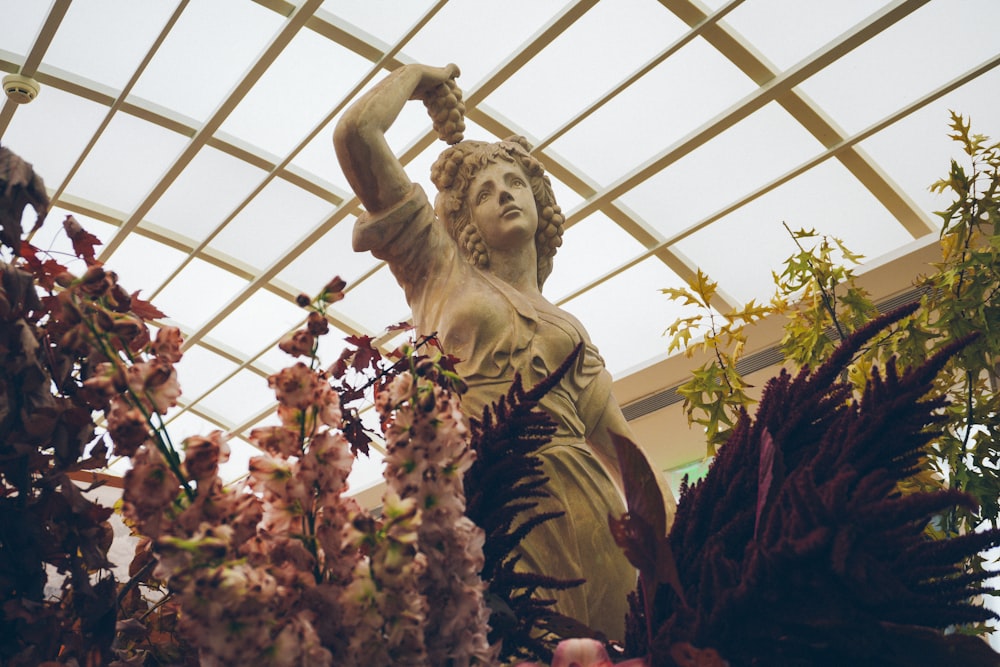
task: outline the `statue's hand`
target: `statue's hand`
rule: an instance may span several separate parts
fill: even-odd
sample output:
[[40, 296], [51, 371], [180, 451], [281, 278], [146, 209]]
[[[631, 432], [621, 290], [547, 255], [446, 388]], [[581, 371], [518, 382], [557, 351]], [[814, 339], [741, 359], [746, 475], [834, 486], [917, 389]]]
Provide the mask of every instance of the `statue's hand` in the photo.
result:
[[436, 96], [439, 86], [453, 80], [461, 74], [457, 65], [449, 64], [443, 67], [435, 67], [419, 64], [412, 64], [405, 67], [416, 69], [420, 74], [420, 81], [409, 99], [426, 101]]
[[463, 139], [465, 106], [462, 100], [462, 92], [454, 80], [460, 74], [458, 66], [451, 64], [441, 68], [415, 64], [405, 66], [419, 72], [420, 80], [409, 99], [422, 100], [433, 122], [433, 126], [440, 139], [450, 144], [457, 143]]

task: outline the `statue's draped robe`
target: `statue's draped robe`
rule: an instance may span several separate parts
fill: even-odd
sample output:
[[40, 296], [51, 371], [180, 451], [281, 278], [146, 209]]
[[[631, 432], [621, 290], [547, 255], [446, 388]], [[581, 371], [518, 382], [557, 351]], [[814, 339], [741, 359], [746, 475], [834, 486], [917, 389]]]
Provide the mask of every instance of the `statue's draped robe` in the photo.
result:
[[623, 638], [627, 596], [634, 588], [637, 576], [610, 535], [607, 515], [620, 516], [625, 509], [614, 483], [587, 444], [587, 424], [596, 425], [609, 405], [612, 381], [582, 325], [572, 316], [540, 297], [527, 297], [508, 284], [468, 264], [436, 215], [421, 187], [414, 185], [408, 197], [388, 211], [362, 214], [354, 231], [354, 247], [386, 261], [405, 292], [419, 335], [436, 333], [445, 352], [462, 360], [458, 368], [470, 388], [461, 401], [465, 414], [480, 417], [484, 408], [506, 392], [517, 371], [528, 388], [556, 369], [582, 340], [585, 349], [561, 383], [544, 398], [541, 405], [557, 421], [558, 429], [551, 442], [539, 451], [551, 498], [540, 502], [537, 512], [563, 510], [566, 516], [540, 525], [521, 544], [522, 568], [565, 579], [587, 578], [585, 586], [561, 592], [544, 591], [557, 599], [557, 609], [617, 639]]

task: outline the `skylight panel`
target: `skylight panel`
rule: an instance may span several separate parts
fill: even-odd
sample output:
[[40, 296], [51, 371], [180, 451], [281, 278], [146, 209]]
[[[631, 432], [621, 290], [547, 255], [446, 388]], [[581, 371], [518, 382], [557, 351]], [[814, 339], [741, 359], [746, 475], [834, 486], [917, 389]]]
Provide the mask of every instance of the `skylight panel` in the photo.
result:
[[320, 8], [352, 24], [367, 33], [389, 44], [395, 44], [435, 3], [431, 0], [409, 0], [402, 2], [395, 0], [326, 0]]
[[79, 0], [71, 4], [45, 56], [46, 63], [106, 85], [121, 91], [132, 76], [175, 8], [176, 3], [165, 2], [109, 3], [102, 0]]
[[333, 132], [338, 116], [316, 135], [295, 157], [291, 162], [291, 165], [298, 167], [327, 181], [345, 192], [350, 192], [350, 187], [340, 167], [332, 142]]
[[587, 173], [601, 184], [607, 185], [654, 156], [661, 150], [682, 138], [753, 90], [754, 84], [730, 62], [700, 38], [696, 38], [554, 143], [551, 149], [577, 168]]
[[238, 307], [217, 325], [208, 331], [206, 335], [211, 339], [220, 341], [249, 357], [255, 355], [263, 349], [273, 346], [278, 339], [304, 319], [306, 311], [289, 301], [265, 290], [258, 290], [245, 299]]
[[866, 18], [878, 6], [870, 0], [838, 0], [834, 2], [802, 2], [798, 0], [755, 0], [741, 4], [723, 20], [781, 70], [786, 70], [810, 54]]
[[21, 56], [26, 56], [32, 47], [50, 9], [51, 3], [41, 2], [16, 2], [8, 3], [3, 9], [3, 19], [0, 23], [0, 48], [14, 53]]
[[293, 285], [302, 292], [312, 297], [332, 278], [339, 275], [350, 284], [377, 264], [378, 260], [369, 253], [355, 252], [352, 247], [354, 216], [349, 216], [338, 222], [335, 226], [298, 256], [278, 274], [277, 279]]
[[[171, 247], [134, 232], [127, 235], [119, 246], [106, 262], [108, 268], [118, 273], [120, 282], [128, 292], [141, 291], [140, 297], [149, 300], [151, 294], [184, 259], [185, 254]], [[155, 298], [154, 303], [164, 311], [160, 298]], [[167, 312], [167, 316], [173, 316], [172, 312]]]
[[374, 448], [369, 448], [369, 455], [359, 454], [355, 457], [348, 480], [349, 493], [355, 493], [383, 481], [384, 460], [382, 454]]
[[133, 89], [133, 94], [200, 121], [206, 120], [231, 91], [283, 23], [283, 17], [259, 4], [235, 0], [213, 0], [209, 2], [194, 2], [189, 4]]
[[200, 402], [201, 406], [224, 418], [230, 429], [251, 419], [276, 402], [274, 392], [268, 386], [267, 379], [247, 369], [242, 369], [217, 389], [204, 397]]
[[1000, 4], [989, 0], [970, 0], [959, 4], [936, 2], [927, 4], [801, 84], [802, 89], [850, 132], [858, 131], [998, 52], [996, 27], [1000, 22]]
[[821, 152], [823, 148], [820, 143], [776, 103], [772, 102], [634, 188], [621, 197], [626, 204], [666, 237], [682, 232]]
[[204, 321], [219, 310], [247, 285], [247, 281], [225, 270], [199, 259], [194, 259], [154, 298], [154, 303], [172, 319], [186, 325], [189, 330], [194, 330]]
[[625, 375], [627, 370], [654, 359], [666, 356], [668, 341], [662, 334], [680, 311], [678, 306], [661, 293], [662, 288], [684, 286], [684, 282], [658, 259], [654, 256], [561, 306], [580, 320], [599, 349], [609, 371], [614, 376]]
[[177, 363], [176, 367], [184, 401], [191, 401], [195, 400], [236, 369], [237, 364], [209, 350], [201, 345], [195, 345], [184, 350], [182, 360]]
[[365, 328], [370, 334], [379, 335], [389, 326], [409, 318], [410, 310], [405, 299], [403, 290], [398, 284], [388, 267], [384, 266], [365, 281], [358, 284], [346, 294], [345, 299], [335, 304], [332, 310], [342, 313]]
[[784, 260], [797, 252], [797, 247], [782, 223], [787, 223], [792, 230], [809, 229], [841, 239], [851, 251], [873, 259], [912, 239], [907, 232], [839, 162], [827, 161], [678, 243], [677, 247], [703, 270], [740, 304], [751, 300], [768, 301], [774, 292], [771, 270], [781, 271]]
[[552, 185], [555, 196], [558, 203], [564, 214], [574, 209], [584, 202], [584, 198], [567, 185], [547, 171], [548, 176]]
[[487, 98], [487, 103], [540, 139], [546, 137], [565, 122], [637, 70], [666, 46], [686, 31], [686, 25], [655, 0], [619, 0], [615, 2], [598, 3], [523, 67], [515, 73]]
[[45, 86], [31, 104], [17, 107], [9, 127], [2, 137], [2, 143], [31, 164], [50, 189], [59, 187], [107, 113], [107, 108], [101, 105], [64, 92], [56, 88]]
[[205, 145], [197, 154], [150, 210], [146, 217], [152, 222], [198, 242], [202, 240], [228, 217], [266, 176], [266, 172], [226, 153]]
[[298, 33], [247, 94], [241, 103], [224, 122], [220, 129], [279, 156], [285, 156], [335, 107], [370, 67], [369, 62], [311, 30], [305, 29]]
[[[933, 182], [947, 176], [951, 159], [956, 159], [961, 164], [967, 164], [967, 159], [957, 143], [949, 138], [950, 111], [954, 110], [971, 120], [973, 132], [989, 135], [994, 141], [1000, 140], [1000, 115], [996, 112], [1000, 107], [1000, 69], [995, 69], [932, 103], [868, 139], [860, 145], [909, 195], [924, 212], [930, 213], [944, 209], [952, 203], [952, 196], [930, 192], [929, 187]], [[940, 218], [931, 215], [933, 222], [938, 225]]]
[[186, 137], [125, 113], [118, 113], [113, 118], [67, 187], [67, 193], [128, 213], [135, 209], [152, 187], [167, 170], [187, 142]]
[[462, 74], [458, 81], [463, 90], [470, 91], [483, 82], [484, 78], [505, 61], [566, 5], [565, 0], [510, 0], [504, 2], [501, 16], [484, 12], [481, 0], [451, 0], [435, 15], [414, 38], [403, 46], [403, 52], [408, 60], [439, 66], [454, 63], [459, 66]]
[[565, 231], [563, 243], [553, 260], [553, 271], [542, 290], [549, 300], [556, 301], [600, 277], [604, 274], [641, 254], [645, 249], [641, 244], [602, 213], [598, 212], [587, 217]]
[[252, 457], [263, 455], [261, 451], [248, 442], [241, 438], [233, 437], [228, 442], [230, 449], [229, 461], [219, 465], [219, 477], [227, 484], [246, 478], [249, 468], [249, 462]]
[[333, 209], [332, 204], [280, 178], [271, 181], [210, 243], [211, 247], [259, 268], [265, 268], [275, 261], [283, 251], [291, 246], [323, 220]]

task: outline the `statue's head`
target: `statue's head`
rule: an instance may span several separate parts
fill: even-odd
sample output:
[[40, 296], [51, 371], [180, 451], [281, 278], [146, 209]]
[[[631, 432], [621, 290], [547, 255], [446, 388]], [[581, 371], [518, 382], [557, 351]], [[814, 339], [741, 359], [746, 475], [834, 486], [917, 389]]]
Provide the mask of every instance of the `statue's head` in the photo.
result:
[[529, 154], [530, 146], [524, 137], [513, 137], [497, 143], [464, 141], [451, 146], [442, 153], [432, 167], [431, 178], [438, 190], [434, 209], [470, 263], [482, 268], [489, 267], [489, 249], [472, 220], [467, 198], [469, 188], [478, 171], [488, 165], [502, 160], [519, 165], [528, 179], [537, 210], [538, 226], [535, 236], [535, 245], [537, 252], [538, 286], [542, 286], [552, 269], [552, 259], [562, 241], [564, 218], [554, 196], [550, 182], [541, 163]]

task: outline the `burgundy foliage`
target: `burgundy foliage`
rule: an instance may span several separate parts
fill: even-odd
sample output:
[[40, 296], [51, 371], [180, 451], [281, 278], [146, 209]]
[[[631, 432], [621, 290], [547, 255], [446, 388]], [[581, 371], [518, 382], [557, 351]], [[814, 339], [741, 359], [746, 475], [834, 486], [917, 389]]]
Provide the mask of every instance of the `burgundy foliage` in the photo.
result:
[[[924, 528], [937, 513], [974, 500], [957, 490], [901, 495], [896, 484], [918, 470], [925, 445], [934, 437], [941, 401], [924, 399], [935, 375], [964, 342], [959, 340], [922, 366], [899, 374], [893, 364], [874, 374], [864, 397], [852, 402], [850, 389], [837, 378], [857, 350], [884, 327], [909, 311], [897, 311], [856, 332], [821, 368], [792, 377], [785, 372], [769, 382], [754, 419], [745, 414], [703, 481], [683, 489], [669, 537], [670, 550], [675, 557], [680, 589], [660, 582], [647, 609], [648, 644], [632, 651], [650, 654], [652, 665], [677, 666], [715, 664], [719, 655], [735, 666], [894, 665], [998, 665], [998, 657], [980, 638], [941, 632], [950, 626], [985, 621], [995, 615], [970, 600], [983, 592], [986, 573], [968, 571], [967, 559], [1000, 542], [1000, 531], [990, 530], [936, 542], [925, 536]], [[643, 637], [634, 624], [631, 638]], [[697, 650], [714, 649], [698, 658]]]
[[518, 561], [517, 546], [532, 529], [548, 520], [562, 516], [563, 512], [531, 513], [546, 494], [543, 487], [549, 479], [541, 472], [541, 460], [533, 454], [549, 441], [556, 428], [553, 419], [538, 407], [539, 401], [560, 381], [579, 354], [579, 345], [559, 368], [528, 391], [523, 390], [520, 376], [516, 377], [507, 394], [485, 409], [480, 420], [470, 419], [471, 442], [477, 458], [465, 477], [467, 504], [466, 515], [485, 531], [483, 579], [488, 585], [488, 603], [492, 610], [490, 642], [503, 641], [501, 659], [534, 657], [549, 661], [558, 637], [590, 636], [591, 630], [551, 609], [555, 600], [541, 598], [537, 589], [562, 590], [583, 584], [584, 580], [562, 580], [539, 574], [514, 571]]

